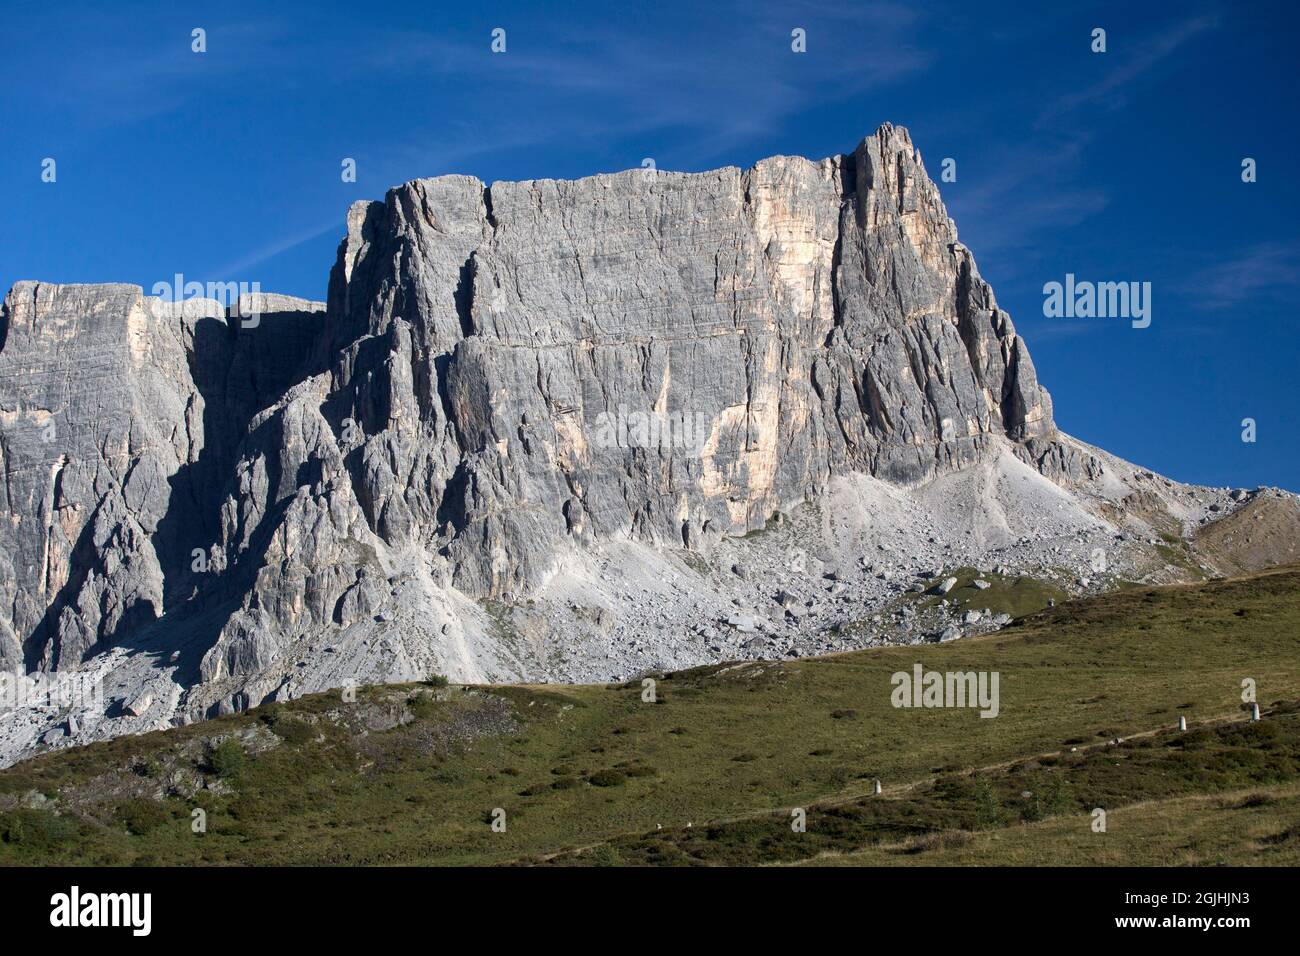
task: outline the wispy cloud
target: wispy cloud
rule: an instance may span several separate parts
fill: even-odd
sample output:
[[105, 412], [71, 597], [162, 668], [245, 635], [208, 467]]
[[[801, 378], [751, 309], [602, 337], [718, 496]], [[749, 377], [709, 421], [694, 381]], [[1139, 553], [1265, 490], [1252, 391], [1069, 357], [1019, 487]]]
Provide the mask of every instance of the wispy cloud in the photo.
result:
[[[518, 113], [492, 109], [491, 97], [521, 95], [548, 107], [528, 127], [530, 141], [566, 142], [595, 135], [588, 117], [594, 112], [606, 117], [597, 134], [606, 139], [689, 133], [689, 156], [680, 146], [673, 155], [655, 157], [665, 168], [677, 163], [698, 168], [748, 142], [758, 141], [800, 110], [811, 105], [855, 97], [921, 73], [934, 62], [934, 54], [915, 43], [918, 14], [893, 3], [870, 3], [845, 11], [824, 3], [746, 6], [746, 30], [733, 33], [721, 44], [711, 29], [642, 36], [614, 24], [543, 37], [508, 35], [508, 53], [492, 56], [484, 39], [406, 31], [371, 39], [347, 58], [354, 67], [410, 78], [433, 77], [474, 81], [476, 109], [469, 103], [485, 141], [514, 141], [520, 134]], [[790, 31], [798, 25], [807, 29], [809, 54], [792, 54]]]
[[[1048, 104], [1033, 115], [1025, 136], [1010, 136], [984, 145], [981, 159], [983, 168], [977, 185], [954, 190], [950, 202], [958, 222], [977, 224], [972, 250], [999, 263], [998, 277], [1004, 280], [1032, 274], [1045, 246], [1058, 247], [1060, 232], [1079, 225], [1109, 208], [1112, 200], [1109, 190], [1087, 175], [1089, 151], [1097, 144], [1099, 124], [1083, 120], [1088, 109], [1123, 109], [1136, 85], [1168, 68], [1191, 40], [1218, 27], [1219, 18], [1213, 13], [1202, 13], [1169, 24], [1144, 36], [1121, 36], [1112, 31], [1109, 52], [1096, 56], [1106, 71], [1092, 84], [1048, 97]], [[997, 123], [996, 117], [989, 115], [987, 123]]]
[[1040, 123], [1047, 122], [1082, 107], [1097, 105], [1109, 108], [1119, 108], [1125, 105], [1127, 92], [1131, 85], [1157, 69], [1190, 40], [1218, 26], [1219, 18], [1212, 14], [1202, 14], [1176, 23], [1159, 32], [1140, 41], [1129, 52], [1116, 45], [1109, 47], [1108, 52], [1098, 55], [1104, 58], [1114, 58], [1117, 64], [1095, 83], [1083, 89], [1059, 97], [1046, 108], [1040, 118]]
[[1300, 241], [1281, 242], [1273, 241], [1256, 245], [1240, 256], [1203, 270], [1195, 276], [1190, 289], [1196, 307], [1212, 311], [1236, 310], [1248, 305], [1273, 304], [1293, 304], [1300, 289]]
[[339, 219], [311, 228], [294, 232], [277, 239], [270, 243], [258, 247], [240, 258], [225, 264], [211, 271], [211, 275], [224, 281], [233, 280], [284, 253], [303, 244], [333, 232], [338, 233], [341, 238], [344, 228], [343, 221]]
[[[265, 84], [270, 76], [290, 77], [303, 63], [283, 39], [292, 35], [292, 25], [272, 20], [228, 24], [210, 32], [208, 53], [200, 55], [191, 50], [190, 27], [151, 25], [154, 34], [125, 36], [112, 14], [88, 8], [66, 18], [67, 33], [10, 53], [0, 73], [7, 85], [19, 85], [33, 102], [57, 117], [59, 121], [88, 131], [139, 123], [198, 102], [210, 88]], [[47, 71], [49, 45], [55, 43], [76, 52]], [[46, 83], [23, 82], [33, 69], [45, 72]], [[165, 40], [157, 32], [166, 29]]]
[[[296, 50], [292, 59], [313, 56], [333, 63], [332, 79], [386, 76], [405, 87], [426, 84], [442, 99], [461, 99], [455, 114], [437, 113], [436, 125], [414, 118], [391, 130], [388, 141], [372, 143], [368, 173], [390, 186], [417, 176], [476, 171], [484, 162], [532, 148], [590, 143], [594, 152], [608, 152], [611, 143], [630, 143], [629, 167], [648, 154], [664, 169], [699, 169], [730, 160], [748, 144], [761, 142], [803, 108], [858, 97], [920, 74], [934, 62], [934, 54], [915, 43], [921, 16], [906, 6], [881, 1], [846, 8], [820, 3], [744, 6], [749, 27], [720, 44], [709, 30], [637, 35], [614, 22], [541, 36], [507, 30], [507, 54], [491, 54], [487, 37], [455, 32], [368, 30], [343, 50]], [[245, 271], [329, 230], [323, 228], [286, 236], [222, 268], [222, 274]], [[809, 54], [792, 54], [790, 31], [797, 25], [808, 29]], [[498, 107], [508, 97], [514, 108]]]
[[989, 144], [984, 160], [987, 168], [976, 185], [954, 192], [950, 204], [957, 222], [978, 224], [978, 240], [971, 248], [978, 255], [997, 257], [1004, 265], [1000, 275], [1005, 279], [1032, 267], [1045, 235], [1076, 226], [1105, 209], [1111, 201], [1107, 189], [1092, 183], [1076, 184], [1092, 135], [1085, 131], [1068, 137], [1044, 143], [1005, 142]]

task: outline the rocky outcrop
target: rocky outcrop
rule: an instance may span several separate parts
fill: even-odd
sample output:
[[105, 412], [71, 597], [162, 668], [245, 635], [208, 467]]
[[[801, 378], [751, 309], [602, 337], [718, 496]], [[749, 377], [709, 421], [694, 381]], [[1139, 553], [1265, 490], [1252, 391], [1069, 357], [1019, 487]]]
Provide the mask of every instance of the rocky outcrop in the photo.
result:
[[289, 686], [290, 654], [319, 659], [334, 634], [358, 633], [412, 588], [435, 634], [429, 664], [459, 677], [510, 669], [507, 651], [478, 644], [462, 608], [466, 599], [524, 599], [553, 577], [561, 554], [616, 539], [700, 551], [764, 525], [772, 514], [822, 492], [833, 477], [857, 472], [907, 486], [975, 464], [1012, 442], [1041, 467], [1085, 469], [1057, 439], [1050, 405], [1025, 346], [963, 245], [905, 129], [885, 125], [850, 154], [815, 162], [787, 156], [696, 175], [641, 170], [568, 182], [483, 183], [465, 175], [413, 181], [350, 209], [326, 305], [265, 296], [251, 328], [208, 300], [165, 304], [130, 286], [59, 286], [21, 282], [6, 298], [0, 322], [0, 457], [7, 517], [0, 530], [0, 662], [7, 669], [71, 668], [109, 647], [144, 647], [174, 663], [191, 711], [252, 704]]
[[388, 541], [433, 542], [449, 559], [452, 584], [472, 594], [519, 596], [547, 576], [555, 539], [627, 535], [694, 549], [761, 526], [774, 511], [818, 491], [832, 474], [855, 470], [913, 483], [978, 460], [993, 434], [1024, 440], [1053, 434], [1050, 400], [1039, 386], [1025, 346], [974, 266], [904, 130], [885, 126], [851, 154], [819, 162], [777, 156], [753, 167], [690, 175], [639, 171], [569, 182], [483, 183], [463, 176], [416, 181], [391, 192], [385, 203], [356, 205], [330, 288], [333, 424], [348, 415], [364, 429], [348, 468], [371, 529]]

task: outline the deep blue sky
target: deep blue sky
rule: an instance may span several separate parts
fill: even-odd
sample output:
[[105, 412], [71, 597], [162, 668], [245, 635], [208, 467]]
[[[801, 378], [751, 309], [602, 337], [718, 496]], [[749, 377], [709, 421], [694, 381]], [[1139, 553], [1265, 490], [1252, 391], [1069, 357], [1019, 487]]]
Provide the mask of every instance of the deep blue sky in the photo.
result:
[[[63, 282], [127, 281], [149, 287], [179, 271], [189, 279], [259, 281], [263, 289], [322, 299], [347, 205], [410, 178], [462, 171], [487, 180], [577, 176], [638, 166], [648, 156], [664, 169], [701, 170], [784, 153], [821, 157], [848, 150], [885, 120], [909, 127], [934, 179], [945, 156], [957, 160], [958, 181], [940, 186], [965, 242], [1028, 343], [1064, 430], [1175, 478], [1212, 484], [1300, 488], [1299, 408], [1300, 190], [1295, 3], [927, 3], [921, 11], [903, 3], [486, 3], [66, 4], [3, 1], [0, 105], [0, 286], [26, 278]], [[1143, 331], [1122, 320], [1044, 319], [1042, 286], [1071, 272], [1082, 279], [1151, 281], [1154, 322]], [[1248, 155], [1258, 161], [1258, 183], [1242, 184], [1240, 163]], [[191, 53], [192, 28], [207, 29], [208, 53]], [[507, 30], [507, 53], [489, 52], [492, 28]], [[807, 54], [789, 51], [793, 27], [807, 30]], [[340, 182], [342, 158], [357, 159], [358, 182]], [[1107, 29], [1107, 53], [1090, 52], [1092, 28]], [[44, 157], [58, 160], [56, 184], [39, 180]], [[1258, 421], [1257, 443], [1240, 441], [1245, 416]]]

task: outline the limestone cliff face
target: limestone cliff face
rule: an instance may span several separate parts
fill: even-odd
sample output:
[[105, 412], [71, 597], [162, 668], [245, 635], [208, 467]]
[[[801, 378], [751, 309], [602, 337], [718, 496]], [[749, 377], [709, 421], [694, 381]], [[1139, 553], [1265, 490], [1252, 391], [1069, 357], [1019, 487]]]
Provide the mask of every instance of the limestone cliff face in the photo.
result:
[[6, 297], [0, 333], [0, 463], [4, 476], [4, 522], [0, 529], [0, 658], [7, 668], [52, 669], [65, 662], [76, 663], [101, 641], [162, 613], [163, 582], [151, 539], [157, 532], [168, 502], [167, 479], [192, 452], [188, 427], [191, 394], [175, 380], [187, 378], [183, 322], [163, 313], [131, 286], [54, 286], [22, 282]]
[[219, 506], [252, 415], [275, 400], [290, 382], [294, 360], [319, 327], [319, 306], [281, 296], [263, 296], [266, 324], [256, 341], [211, 300], [165, 303], [128, 285], [66, 286], [23, 281], [6, 296], [0, 318], [0, 452], [5, 520], [0, 526], [0, 659], [6, 669], [50, 670], [71, 666], [112, 643], [128, 642], [169, 610], [197, 598], [199, 580], [219, 581], [228, 552], [212, 548]]
[[580, 180], [485, 184], [464, 175], [408, 182], [379, 202], [354, 204], [330, 280], [328, 307], [268, 296], [259, 326], [243, 329], [213, 303], [162, 304], [130, 286], [16, 286], [0, 319], [0, 453], [7, 520], [0, 526], [0, 660], [6, 668], [54, 669], [149, 630], [165, 646], [167, 620], [204, 636], [195, 681], [219, 682], [264, 671], [295, 641], [366, 618], [401, 569], [417, 565], [441, 588], [475, 597], [521, 598], [551, 575], [557, 549], [621, 535], [676, 548], [707, 549], [721, 537], [761, 527], [772, 513], [818, 493], [834, 475], [857, 471], [909, 484], [976, 462], [1004, 437], [1023, 444], [1028, 460], [1053, 456], [1053, 412], [1023, 342], [976, 269], [904, 129], [885, 125], [850, 154], [816, 162], [787, 156], [701, 174], [635, 171]]
[[[1053, 433], [1050, 400], [1038, 384], [1027, 350], [963, 246], [905, 130], [885, 126], [850, 155], [818, 162], [778, 156], [752, 167], [691, 175], [633, 172], [579, 180], [484, 184], [467, 177], [409, 182], [380, 203], [355, 206], [331, 286], [335, 412], [363, 423], [365, 435], [349, 467], [370, 524], [384, 539], [434, 540], [450, 559], [453, 582], [474, 594], [519, 593], [546, 574], [550, 542], [568, 535], [637, 535], [677, 546], [706, 547], [711, 538], [761, 527], [774, 510], [817, 492], [831, 474], [854, 469], [909, 483], [976, 460], [994, 433], [1021, 440]], [[704, 427], [684, 442], [601, 432], [639, 413]]]

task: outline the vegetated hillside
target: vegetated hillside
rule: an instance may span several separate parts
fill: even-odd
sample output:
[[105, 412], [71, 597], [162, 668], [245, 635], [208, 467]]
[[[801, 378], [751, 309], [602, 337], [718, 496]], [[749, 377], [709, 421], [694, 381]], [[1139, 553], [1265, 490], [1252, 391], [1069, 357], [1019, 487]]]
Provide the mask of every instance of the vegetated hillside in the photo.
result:
[[[790, 662], [749, 662], [657, 675], [655, 704], [643, 701], [643, 685], [469, 687], [410, 684], [362, 688], [351, 704], [334, 692], [177, 729], [46, 755], [0, 772], [0, 863], [318, 864], [908, 862], [1001, 863], [1298, 862], [1300, 822], [1300, 569], [1290, 567], [1248, 577], [1108, 594], [1052, 607], [991, 636], [937, 645], [886, 648]], [[919, 664], [937, 671], [998, 671], [999, 716], [987, 720], [970, 708], [903, 709], [891, 705], [891, 675]], [[1251, 724], [1241, 699], [1243, 679], [1255, 680], [1264, 720]], [[1090, 813], [1099, 806], [1109, 812], [1107, 833], [1093, 833]], [[806, 808], [807, 831], [790, 829], [793, 807]], [[205, 813], [206, 833], [193, 833], [194, 810]], [[497, 808], [504, 811], [504, 833], [491, 826]], [[1175, 731], [1178, 715], [1188, 717], [1189, 731]]]

